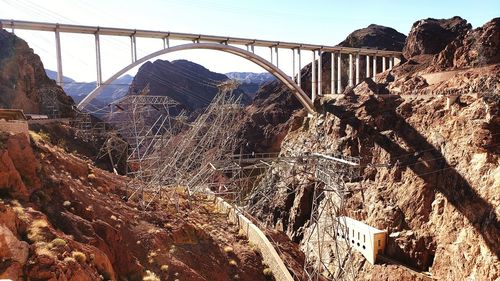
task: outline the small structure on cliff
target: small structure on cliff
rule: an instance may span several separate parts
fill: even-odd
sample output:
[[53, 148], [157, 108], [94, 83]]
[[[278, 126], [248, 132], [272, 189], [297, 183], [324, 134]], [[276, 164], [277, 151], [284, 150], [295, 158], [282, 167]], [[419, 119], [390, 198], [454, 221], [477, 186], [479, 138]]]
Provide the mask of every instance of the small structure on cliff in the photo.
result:
[[28, 128], [28, 124], [26, 116], [24, 114], [23, 110], [19, 109], [0, 109], [0, 131], [3, 131], [15, 134], [19, 133], [24, 134], [29, 138]]
[[383, 254], [386, 245], [387, 231], [377, 229], [364, 223], [345, 216], [338, 217], [339, 224], [343, 227], [342, 231], [337, 232], [338, 240], [345, 240], [353, 248], [361, 252], [366, 259], [372, 264], [374, 264], [378, 255]]

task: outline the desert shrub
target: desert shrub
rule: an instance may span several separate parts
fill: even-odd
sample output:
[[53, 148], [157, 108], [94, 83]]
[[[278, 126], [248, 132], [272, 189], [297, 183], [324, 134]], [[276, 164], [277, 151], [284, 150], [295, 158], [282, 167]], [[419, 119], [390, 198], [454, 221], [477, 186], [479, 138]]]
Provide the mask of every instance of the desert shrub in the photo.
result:
[[76, 263], [76, 260], [72, 257], [65, 257], [63, 261], [65, 262], [63, 263]]
[[43, 234], [43, 229], [47, 227], [48, 227], [48, 225], [46, 221], [42, 219], [37, 219], [32, 222], [28, 229], [28, 233], [27, 236], [30, 241], [34, 242], [38, 242], [45, 241], [46, 238]]
[[229, 265], [233, 266], [237, 266], [237, 262], [235, 260], [231, 259], [230, 261], [229, 259]]
[[235, 250], [231, 247], [229, 246], [225, 246], [227, 247], [224, 247], [224, 252], [230, 254], [228, 253], [233, 253], [234, 251]]
[[87, 257], [84, 253], [77, 251], [73, 251], [72, 253], [72, 257], [80, 263], [85, 263], [87, 259]]
[[29, 132], [31, 139], [37, 142], [51, 143], [50, 142], [50, 135], [41, 130], [41, 131], [37, 132], [39, 133], [33, 131], [29, 131]]
[[143, 278], [143, 281], [161, 281], [159, 277], [153, 272], [152, 271], [146, 270], [146, 274]]
[[56, 238], [52, 240], [50, 244], [55, 247], [59, 247], [64, 246], [67, 244], [65, 240], [60, 238]]
[[266, 276], [273, 276], [273, 274], [272, 270], [268, 267], [266, 267], [265, 269], [264, 267], [263, 274]]
[[54, 252], [51, 251], [50, 246], [48, 243], [44, 242], [37, 242], [33, 245], [35, 245], [35, 251], [36, 255], [43, 256], [52, 257], [50, 258], [55, 258], [55, 256]]
[[167, 265], [163, 265], [160, 267], [161, 271], [166, 272], [169, 270], [169, 266]]

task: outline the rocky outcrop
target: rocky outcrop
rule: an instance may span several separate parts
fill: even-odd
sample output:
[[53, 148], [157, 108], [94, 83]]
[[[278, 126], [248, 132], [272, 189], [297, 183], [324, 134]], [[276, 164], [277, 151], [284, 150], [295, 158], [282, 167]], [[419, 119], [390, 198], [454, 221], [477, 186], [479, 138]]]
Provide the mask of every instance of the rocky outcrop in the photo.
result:
[[[499, 199], [494, 191], [499, 189], [500, 119], [498, 111], [500, 76], [500, 66], [497, 60], [498, 18], [473, 31], [463, 19], [455, 18], [448, 20], [425, 20], [415, 24], [404, 48], [411, 59], [372, 79], [366, 79], [354, 88], [346, 90], [344, 98], [325, 97], [316, 103], [319, 114], [311, 118], [298, 114], [289, 123], [293, 125], [281, 144], [281, 155], [307, 154], [313, 152], [336, 152], [361, 158], [361, 178], [346, 184], [353, 192], [345, 197], [345, 211], [346, 215], [388, 232], [389, 236], [385, 255], [396, 264], [386, 260], [370, 266], [360, 255], [355, 255], [354, 267], [359, 271], [356, 278], [360, 280], [427, 280], [430, 278], [414, 271], [428, 271], [433, 278], [445, 280], [495, 280], [499, 278], [500, 213], [498, 209]], [[292, 240], [304, 243], [303, 238], [310, 230], [307, 225], [311, 213], [313, 180], [290, 175], [290, 171], [284, 170], [275, 175], [270, 203], [255, 212], [257, 217], [286, 232]], [[481, 65], [473, 63], [479, 46], [483, 46], [488, 63]], [[303, 186], [290, 193], [293, 182], [301, 182]], [[447, 104], [447, 98], [459, 94], [458, 101]], [[379, 94], [393, 94], [383, 98]], [[481, 38], [475, 41], [468, 38]]]
[[[429, 271], [434, 278], [445, 280], [469, 279], [492, 280], [499, 278], [500, 213], [498, 209], [499, 199], [495, 192], [500, 186], [498, 179], [499, 167], [500, 119], [498, 115], [498, 87], [500, 79], [500, 64], [452, 72], [424, 74], [403, 64], [386, 73], [377, 76], [374, 82], [369, 79], [360, 84], [344, 97], [335, 99], [326, 97], [317, 104], [320, 114], [312, 118], [306, 118], [298, 128], [288, 133], [281, 146], [281, 154], [288, 155], [338, 151], [345, 155], [361, 157], [361, 178], [346, 185], [353, 191], [345, 199], [345, 214], [388, 232], [389, 237], [385, 255], [403, 265], [421, 271]], [[283, 228], [294, 241], [301, 241], [301, 235], [307, 232], [307, 219], [310, 215], [311, 200], [309, 187], [306, 183], [291, 196], [287, 186], [301, 179], [285, 174], [279, 174], [280, 181], [274, 183], [276, 194], [268, 195], [274, 199], [257, 215], [279, 229]], [[360, 256], [356, 256], [357, 279], [393, 280], [395, 274], [406, 280], [427, 279], [399, 266], [390, 266], [386, 263], [370, 265]], [[376, 97], [377, 94], [399, 94], [402, 87], [414, 86], [411, 96]], [[446, 108], [446, 95], [450, 90], [461, 93], [459, 101]]]
[[[261, 87], [254, 98], [252, 105], [245, 110], [244, 125], [240, 133], [244, 141], [243, 145], [247, 152], [275, 152], [279, 151], [281, 142], [291, 127], [295, 128], [297, 125], [292, 117], [296, 111], [297, 116], [303, 116], [305, 112], [297, 112], [302, 106], [287, 88], [278, 81], [274, 81]], [[347, 47], [365, 47], [401, 51], [406, 37], [392, 28], [376, 25], [371, 25], [365, 28], [356, 31], [351, 34], [339, 45]], [[301, 70], [301, 76], [302, 88], [308, 95], [311, 91], [311, 74], [312, 68], [310, 63]], [[329, 53], [322, 56], [323, 74], [322, 81], [330, 81], [330, 73], [331, 57]], [[347, 85], [347, 57], [344, 57], [343, 70], [343, 85]], [[324, 93], [329, 93], [331, 84], [328, 82], [323, 84], [322, 88]], [[365, 61], [363, 57], [360, 64], [360, 69], [365, 69]], [[381, 61], [378, 64], [379, 72], [382, 70]]]
[[374, 24], [372, 24], [365, 28], [359, 29], [349, 34], [345, 40], [337, 45], [345, 47], [366, 48], [374, 48], [382, 50], [398, 51], [402, 50], [405, 44], [406, 36], [392, 28]]
[[482, 26], [474, 30], [470, 30], [466, 35], [458, 37], [453, 41], [447, 45], [445, 49], [441, 51], [435, 60], [435, 64], [442, 69], [451, 68], [459, 68], [483, 66], [486, 65], [500, 63], [500, 18], [495, 18]]
[[[70, 281], [95, 280], [182, 280], [205, 281], [246, 280], [267, 281], [261, 254], [253, 249], [238, 233], [238, 228], [227, 224], [226, 218], [215, 210], [215, 206], [206, 198], [189, 198], [181, 191], [166, 197], [171, 199], [160, 200], [150, 205], [147, 212], [142, 210], [140, 204], [134, 200], [125, 200], [130, 193], [126, 178], [105, 172], [79, 157], [51, 144], [46, 135], [32, 133], [32, 145], [22, 136], [3, 134], [0, 140], [0, 227], [0, 277], [15, 280], [66, 280]], [[5, 174], [9, 180], [12, 173], [14, 180], [4, 189]], [[9, 159], [9, 165], [3, 165], [3, 158]]]
[[429, 55], [439, 54], [446, 46], [454, 40], [466, 34], [472, 27], [467, 21], [459, 17], [454, 17], [449, 19], [434, 19], [430, 18], [421, 20], [414, 23], [408, 36], [403, 51], [404, 57], [408, 59], [415, 56], [428, 54]]
[[15, 35], [1, 29], [0, 32], [0, 108], [10, 108], [23, 109], [25, 113], [45, 114], [65, 117], [73, 115], [72, 108], [73, 100], [65, 94], [62, 88], [56, 85], [54, 81], [47, 77], [42, 63], [38, 55], [36, 55], [26, 42]]

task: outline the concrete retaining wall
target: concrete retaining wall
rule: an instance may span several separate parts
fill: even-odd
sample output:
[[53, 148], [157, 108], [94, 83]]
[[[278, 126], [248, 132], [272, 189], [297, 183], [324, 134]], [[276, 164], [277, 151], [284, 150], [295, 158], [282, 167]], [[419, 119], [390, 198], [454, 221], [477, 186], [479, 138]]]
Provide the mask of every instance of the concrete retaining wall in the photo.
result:
[[25, 134], [29, 141], [28, 123], [25, 121], [20, 121], [14, 120], [10, 121], [0, 120], [0, 131], [3, 131], [15, 134]]
[[240, 230], [247, 236], [248, 240], [258, 248], [262, 255], [264, 261], [271, 270], [274, 276], [277, 281], [292, 281], [294, 280], [290, 273], [284, 264], [283, 260], [281, 259], [273, 246], [262, 231], [247, 218], [232, 206], [217, 196], [215, 200], [217, 210], [228, 215], [228, 219], [229, 221], [238, 225]]

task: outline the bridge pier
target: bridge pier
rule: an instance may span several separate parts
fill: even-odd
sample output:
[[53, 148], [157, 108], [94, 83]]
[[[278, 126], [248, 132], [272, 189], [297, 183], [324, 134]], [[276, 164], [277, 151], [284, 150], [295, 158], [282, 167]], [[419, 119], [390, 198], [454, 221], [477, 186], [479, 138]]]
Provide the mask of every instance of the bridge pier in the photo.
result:
[[101, 60], [100, 43], [100, 39], [99, 34], [97, 31], [95, 34], [95, 38], [96, 58], [96, 64], [97, 78], [96, 83], [98, 88], [102, 83], [102, 69]]
[[275, 48], [276, 60], [276, 67], [279, 67], [279, 59], [278, 46], [275, 46], [274, 50]]
[[352, 87], [354, 86], [353, 71], [353, 57], [352, 53], [349, 53], [349, 86]]
[[394, 58], [393, 57], [389, 57], [389, 69], [390, 71], [393, 67], [394, 62]]
[[269, 46], [270, 52], [270, 60], [271, 64], [274, 64], [273, 55], [273, 50], [272, 45], [270, 48]]
[[299, 48], [297, 49], [298, 61], [298, 73], [297, 82], [299, 87], [301, 87], [301, 70], [302, 66], [301, 57], [301, 49]]
[[386, 70], [386, 58], [384, 55], [382, 58], [382, 72], [385, 72]]
[[311, 71], [312, 76], [311, 83], [311, 98], [314, 103], [316, 97], [317, 88], [316, 90], [317, 83], [316, 68], [316, 51], [314, 50], [312, 51], [313, 55], [312, 61], [311, 68], [312, 66]]
[[56, 28], [55, 33], [56, 52], [57, 68], [57, 81], [56, 81], [59, 86], [63, 86], [63, 81], [62, 62], [61, 47], [60, 38], [60, 34], [58, 28]]
[[365, 77], [368, 78], [370, 78], [370, 56], [368, 55], [366, 55], [366, 73]]
[[355, 68], [356, 78], [355, 82], [356, 80], [356, 85], [359, 84], [360, 80], [360, 57], [359, 53], [356, 54], [355, 63]]
[[318, 51], [318, 80], [318, 92], [317, 96], [320, 97], [322, 96], [322, 51], [320, 48]]
[[336, 55], [333, 51], [331, 54], [331, 78], [330, 94], [335, 94], [336, 79], [335, 66]]
[[163, 47], [164, 49], [169, 48], [170, 48], [170, 41], [168, 36], [166, 37], [164, 37], [163, 40]]
[[337, 74], [338, 78], [337, 79], [337, 93], [340, 94], [341, 94], [343, 89], [342, 86], [341, 76], [342, 70], [342, 57], [340, 52], [339, 51], [337, 58]]
[[377, 73], [377, 56], [375, 55], [373, 55], [373, 69], [372, 78], [376, 78], [375, 77]]
[[135, 33], [130, 36], [131, 40], [131, 59], [133, 64], [136, 60], [137, 62], [137, 53], [136, 42], [136, 38]]

